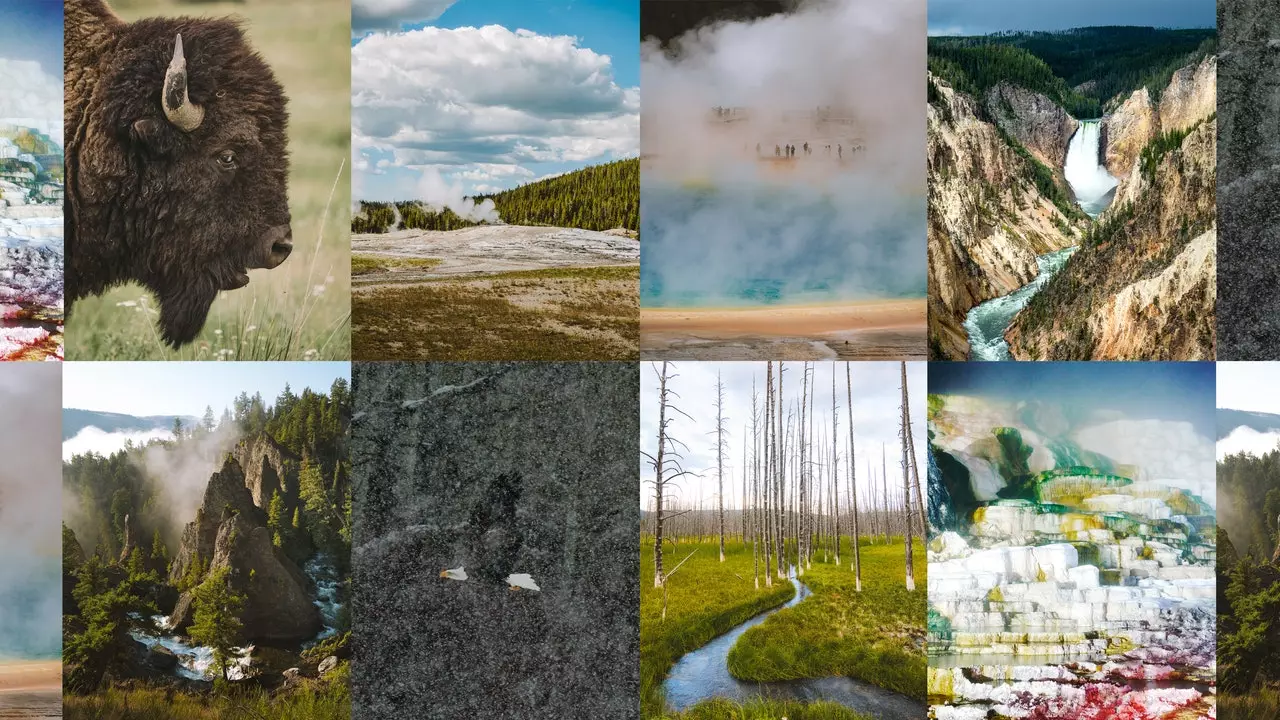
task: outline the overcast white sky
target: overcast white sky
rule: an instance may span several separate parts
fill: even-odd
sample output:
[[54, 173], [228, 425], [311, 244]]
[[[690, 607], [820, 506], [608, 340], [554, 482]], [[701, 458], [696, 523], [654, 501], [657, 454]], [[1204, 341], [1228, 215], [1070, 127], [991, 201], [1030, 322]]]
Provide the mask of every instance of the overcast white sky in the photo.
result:
[[[725, 384], [725, 413], [729, 430], [725, 483], [726, 507], [740, 506], [743, 441], [750, 433], [752, 379], [762, 396], [767, 364], [762, 362], [672, 362], [674, 377], [669, 386], [681, 396], [674, 404], [693, 418], [679, 416], [670, 426], [671, 434], [689, 446], [683, 464], [686, 469], [702, 473], [703, 478], [687, 477], [680, 484], [680, 496], [685, 503], [696, 504], [700, 496], [709, 505], [716, 498], [715, 447], [715, 406], [717, 371]], [[870, 459], [879, 474], [881, 443], [885, 443], [890, 487], [901, 487], [899, 433], [900, 373], [898, 362], [851, 362], [857, 476], [860, 492], [866, 482], [866, 462]], [[817, 391], [814, 413], [817, 441], [831, 433], [831, 382], [835, 371], [839, 436], [847, 438], [845, 363], [814, 362]], [[907, 363], [914, 445], [923, 485], [926, 471], [926, 364]], [[658, 407], [657, 392], [659, 363], [641, 363], [641, 450], [654, 455], [657, 443]], [[801, 400], [802, 362], [785, 363], [784, 392], [788, 406]], [[653, 470], [641, 456], [641, 507], [647, 507], [653, 491]], [[841, 473], [843, 478], [846, 459], [842, 448]], [[743, 431], [743, 423], [748, 423], [747, 435]]]
[[1280, 363], [1272, 362], [1217, 362], [1217, 408], [1253, 411], [1280, 414]]

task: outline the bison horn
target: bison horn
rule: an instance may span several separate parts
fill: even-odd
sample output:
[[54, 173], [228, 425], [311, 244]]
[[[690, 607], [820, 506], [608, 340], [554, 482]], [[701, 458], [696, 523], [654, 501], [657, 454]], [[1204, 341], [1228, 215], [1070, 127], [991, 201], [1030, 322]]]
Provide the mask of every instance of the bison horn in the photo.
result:
[[204, 109], [199, 105], [191, 101], [188, 95], [188, 78], [181, 34], [178, 34], [172, 59], [166, 73], [163, 89], [162, 102], [165, 114], [171, 123], [185, 132], [195, 131], [201, 124], [204, 117]]

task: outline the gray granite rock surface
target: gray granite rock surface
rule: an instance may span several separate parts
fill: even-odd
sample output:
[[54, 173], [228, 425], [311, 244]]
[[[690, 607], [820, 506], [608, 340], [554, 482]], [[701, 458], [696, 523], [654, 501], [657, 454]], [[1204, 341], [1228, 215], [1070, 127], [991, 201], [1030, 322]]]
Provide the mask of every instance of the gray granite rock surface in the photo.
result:
[[[623, 363], [356, 363], [354, 368], [355, 414], [352, 437], [355, 493], [353, 717], [357, 720], [476, 718], [510, 719], [638, 718], [638, 417], [638, 368]], [[511, 589], [505, 578], [518, 572], [530, 575], [541, 590]], [[465, 567], [466, 581], [441, 578], [442, 569]]]

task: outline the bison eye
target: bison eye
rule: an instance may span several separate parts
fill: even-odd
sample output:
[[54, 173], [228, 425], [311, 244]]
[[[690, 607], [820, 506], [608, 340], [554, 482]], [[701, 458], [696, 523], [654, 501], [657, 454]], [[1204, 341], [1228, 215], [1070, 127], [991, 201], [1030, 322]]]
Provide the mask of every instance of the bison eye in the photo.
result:
[[234, 152], [229, 150], [225, 150], [218, 155], [217, 161], [220, 168], [226, 170], [231, 170], [236, 168], [236, 156]]

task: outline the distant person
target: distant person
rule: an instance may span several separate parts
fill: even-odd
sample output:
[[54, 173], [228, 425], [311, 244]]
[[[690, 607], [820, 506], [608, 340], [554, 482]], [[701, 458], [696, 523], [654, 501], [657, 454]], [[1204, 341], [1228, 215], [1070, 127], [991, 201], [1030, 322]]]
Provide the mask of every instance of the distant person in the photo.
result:
[[781, 155], [781, 151], [780, 146], [776, 145], [775, 146], [775, 157], [780, 157]]
[[761, 144], [757, 143], [755, 147], [756, 147], [756, 154], [758, 157], [761, 153]]
[[837, 146], [838, 153], [838, 157], [842, 160], [843, 153], [842, 144]]

